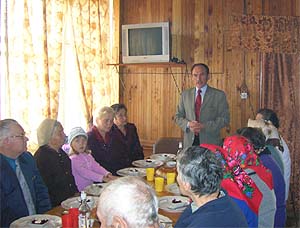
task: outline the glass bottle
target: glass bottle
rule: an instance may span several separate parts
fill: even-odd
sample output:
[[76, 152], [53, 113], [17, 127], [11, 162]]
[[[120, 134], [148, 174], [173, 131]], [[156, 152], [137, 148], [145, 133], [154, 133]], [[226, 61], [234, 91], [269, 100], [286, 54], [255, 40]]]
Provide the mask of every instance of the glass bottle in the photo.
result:
[[78, 223], [78, 227], [81, 228], [89, 228], [89, 222], [90, 212], [91, 210], [87, 202], [87, 196], [85, 192], [83, 191], [81, 191], [81, 196], [80, 194], [81, 202], [81, 203], [78, 209], [79, 210]]
[[183, 146], [182, 142], [179, 142], [178, 146], [177, 155], [182, 151], [183, 147]]

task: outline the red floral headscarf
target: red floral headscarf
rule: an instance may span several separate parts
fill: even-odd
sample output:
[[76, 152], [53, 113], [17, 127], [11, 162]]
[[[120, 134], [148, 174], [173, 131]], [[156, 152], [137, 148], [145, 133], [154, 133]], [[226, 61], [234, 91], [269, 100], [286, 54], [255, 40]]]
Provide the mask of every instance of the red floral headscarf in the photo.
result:
[[202, 144], [199, 145], [210, 150], [218, 157], [221, 162], [223, 166], [224, 172], [224, 177], [221, 183], [222, 188], [223, 188], [227, 191], [229, 195], [240, 200], [246, 201], [248, 205], [252, 210], [252, 211], [258, 214], [259, 206], [262, 199], [262, 194], [251, 178], [243, 169], [244, 166], [240, 164], [240, 159], [234, 156], [229, 156], [229, 153], [224, 149], [222, 147], [210, 144]]
[[242, 169], [249, 168], [254, 170], [259, 177], [267, 184], [270, 189], [273, 189], [273, 184], [272, 175], [270, 171], [265, 167], [261, 164], [257, 154], [255, 153], [253, 145], [249, 142], [247, 138], [239, 135], [229, 136], [229, 137], [225, 138], [223, 145], [223, 149], [228, 152], [225, 158], [229, 166], [232, 167], [237, 166], [237, 172], [241, 167]]

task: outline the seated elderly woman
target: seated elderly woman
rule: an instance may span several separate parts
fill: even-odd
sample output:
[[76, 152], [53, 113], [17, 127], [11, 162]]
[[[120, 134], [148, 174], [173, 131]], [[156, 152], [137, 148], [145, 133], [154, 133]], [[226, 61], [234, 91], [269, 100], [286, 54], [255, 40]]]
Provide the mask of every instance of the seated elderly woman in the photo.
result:
[[130, 154], [126, 146], [119, 140], [117, 129], [112, 128], [115, 111], [110, 107], [103, 107], [95, 111], [94, 116], [94, 125], [88, 133], [88, 147], [91, 151], [92, 155], [99, 164], [114, 175], [116, 175], [117, 170], [131, 166], [131, 162]]
[[239, 135], [233, 135], [225, 138], [223, 145], [223, 149], [227, 152], [226, 158], [226, 162], [231, 166], [236, 169], [237, 173], [241, 167], [251, 178], [262, 194], [261, 202], [259, 206], [258, 223], [258, 227], [274, 227], [274, 222], [276, 207], [276, 199], [273, 186], [272, 174], [270, 170], [263, 166], [260, 160], [254, 150], [253, 145], [249, 142], [247, 138]]
[[[288, 198], [289, 188], [290, 183], [291, 167], [291, 162], [290, 151], [287, 144], [282, 136], [283, 135], [278, 134], [278, 141], [277, 141], [272, 140], [272, 145], [277, 146], [277, 148], [282, 152], [282, 156], [285, 184], [286, 184], [286, 188], [285, 193], [286, 191], [285, 200], [289, 199]], [[263, 120], [268, 123], [271, 123], [276, 129], [277, 132], [280, 126], [280, 122], [279, 119], [277, 115], [273, 110], [266, 108], [262, 108], [257, 111], [256, 120]], [[269, 144], [269, 142], [266, 143]], [[274, 143], [278, 142], [277, 143], [277, 144]]]
[[78, 190], [76, 186], [74, 177], [71, 170], [71, 161], [67, 154], [61, 148], [65, 141], [66, 136], [63, 128], [60, 122], [56, 120], [52, 119], [45, 119], [40, 125], [37, 130], [37, 136], [39, 147], [34, 156], [37, 163], [38, 168], [45, 183], [48, 188], [49, 193], [51, 202], [53, 207], [60, 205], [61, 202], [66, 199], [73, 196]]
[[285, 198], [285, 183], [284, 178], [281, 172], [279, 167], [276, 162], [272, 157], [271, 153], [265, 145], [265, 137], [262, 131], [258, 128], [245, 127], [245, 128], [238, 129], [237, 133], [245, 137], [253, 144], [255, 152], [259, 157], [263, 165], [267, 168], [271, 170], [273, 179], [274, 188], [276, 199], [276, 205], [275, 224], [274, 222], [275, 227], [284, 227], [286, 218], [285, 205], [286, 207]]
[[229, 157], [227, 151], [221, 147], [216, 145], [210, 144], [201, 144], [201, 146], [210, 150], [214, 153], [221, 162], [223, 166], [223, 170], [224, 174], [221, 182], [221, 186], [228, 194], [237, 204], [245, 215], [249, 227], [258, 227], [258, 219], [259, 207], [262, 199], [262, 195], [258, 188], [254, 182], [251, 178], [241, 167], [240, 161], [245, 162], [249, 161], [247, 159], [243, 160], [237, 160], [234, 162], [230, 162], [227, 160]]
[[132, 123], [127, 122], [127, 109], [125, 105], [123, 104], [115, 104], [111, 106], [114, 109], [115, 113], [113, 128], [115, 128], [117, 137], [116, 140], [118, 140], [124, 144], [124, 147], [126, 147], [129, 153], [131, 161], [139, 160], [140, 159], [144, 159], [143, 148], [140, 143], [139, 137], [138, 135], [136, 126]]
[[178, 171], [177, 181], [179, 185], [181, 193], [191, 198], [193, 202], [184, 211], [175, 225], [175, 227], [247, 227], [247, 222], [243, 213], [237, 205], [221, 188], [220, 184], [223, 177], [223, 172], [221, 163], [211, 151], [205, 148], [197, 146], [193, 146], [184, 150], [178, 155], [177, 162], [177, 173]]
[[137, 177], [131, 177], [122, 177], [110, 182], [107, 186], [105, 186], [98, 200], [97, 215], [101, 223], [101, 227], [135, 228], [159, 228], [158, 219], [158, 201], [155, 193], [151, 186], [150, 186]]

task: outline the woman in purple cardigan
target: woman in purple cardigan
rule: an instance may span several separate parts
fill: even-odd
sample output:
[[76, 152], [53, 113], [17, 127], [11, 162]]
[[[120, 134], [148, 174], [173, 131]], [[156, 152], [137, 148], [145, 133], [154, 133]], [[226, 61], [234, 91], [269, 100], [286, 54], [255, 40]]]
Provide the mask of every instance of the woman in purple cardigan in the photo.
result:
[[118, 170], [123, 168], [130, 167], [132, 160], [128, 149], [121, 140], [118, 140], [118, 133], [116, 128], [112, 128], [115, 114], [113, 109], [110, 107], [104, 107], [97, 110], [94, 115], [94, 125], [88, 133], [88, 147], [91, 151], [92, 155], [99, 164], [114, 175], [115, 175]]
[[123, 104], [115, 104], [111, 106], [115, 112], [114, 123], [113, 127], [116, 131], [116, 140], [120, 141], [127, 149], [128, 150], [131, 162], [137, 160], [144, 159], [143, 149], [140, 143], [139, 137], [138, 135], [136, 126], [132, 123], [128, 123], [127, 120], [127, 109], [125, 105]]

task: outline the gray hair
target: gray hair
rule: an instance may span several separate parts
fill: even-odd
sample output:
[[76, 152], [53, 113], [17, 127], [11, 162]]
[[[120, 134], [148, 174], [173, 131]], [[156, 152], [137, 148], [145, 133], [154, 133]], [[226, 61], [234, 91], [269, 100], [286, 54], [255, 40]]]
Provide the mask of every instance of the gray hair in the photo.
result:
[[19, 125], [19, 124], [16, 120], [12, 119], [2, 119], [4, 120], [0, 120], [0, 140], [2, 144], [2, 140], [6, 137], [9, 136], [10, 132], [10, 127], [12, 124], [16, 124]]
[[104, 107], [96, 109], [94, 112], [94, 116], [93, 114], [94, 118], [93, 119], [94, 125], [98, 126], [97, 125], [97, 120], [103, 118], [103, 116], [107, 115], [108, 114], [112, 114], [114, 118], [115, 113], [113, 108], [106, 106], [104, 106]]
[[127, 176], [129, 177], [121, 177], [115, 180], [110, 182], [103, 190], [99, 198], [97, 212], [104, 216], [108, 226], [112, 225], [113, 219], [116, 216], [120, 217], [126, 221], [129, 227], [133, 228], [137, 228], [151, 226], [158, 223], [158, 201], [155, 193], [152, 187], [147, 184], [141, 179], [137, 177]]
[[223, 177], [223, 170], [222, 166], [220, 162], [215, 155], [209, 150], [205, 148], [197, 146], [193, 146], [187, 148], [180, 153], [177, 158], [177, 164], [178, 174], [181, 179], [185, 182], [191, 184], [191, 189], [193, 193], [199, 196], [211, 194], [220, 190], [220, 184]]

